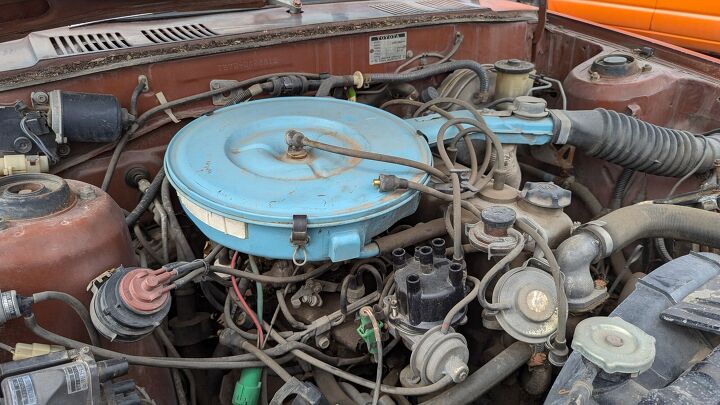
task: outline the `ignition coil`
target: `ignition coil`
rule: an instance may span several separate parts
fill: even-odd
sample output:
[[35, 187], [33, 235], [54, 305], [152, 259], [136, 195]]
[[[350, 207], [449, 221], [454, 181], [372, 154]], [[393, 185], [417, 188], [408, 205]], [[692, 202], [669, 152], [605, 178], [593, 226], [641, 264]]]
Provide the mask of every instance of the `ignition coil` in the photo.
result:
[[127, 361], [119, 359], [95, 361], [88, 348], [84, 347], [78, 350], [60, 351], [16, 361], [0, 364], [0, 388], [2, 395], [0, 403], [8, 405], [23, 404], [45, 405], [54, 404], [85, 404], [89, 405], [110, 404], [139, 404], [141, 399], [133, 379], [115, 382], [111, 380], [126, 374], [129, 366]]

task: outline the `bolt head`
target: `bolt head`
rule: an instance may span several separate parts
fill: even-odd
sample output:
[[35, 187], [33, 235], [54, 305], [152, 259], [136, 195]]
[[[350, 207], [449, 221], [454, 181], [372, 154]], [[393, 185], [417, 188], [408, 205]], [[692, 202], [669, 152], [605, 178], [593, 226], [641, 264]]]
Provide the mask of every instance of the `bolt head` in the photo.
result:
[[316, 343], [319, 348], [324, 349], [328, 348], [330, 344], [330, 342], [329, 338], [325, 336], [320, 336], [316, 341]]
[[89, 185], [85, 185], [80, 188], [78, 196], [79, 195], [80, 200], [91, 200], [96, 198], [96, 194], [94, 189], [93, 187]]

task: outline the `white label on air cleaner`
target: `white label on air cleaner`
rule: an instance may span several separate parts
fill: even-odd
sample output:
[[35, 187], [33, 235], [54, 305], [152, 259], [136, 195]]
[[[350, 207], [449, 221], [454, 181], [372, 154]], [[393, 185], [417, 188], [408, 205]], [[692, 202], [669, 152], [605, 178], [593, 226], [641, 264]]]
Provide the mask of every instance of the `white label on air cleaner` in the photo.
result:
[[68, 395], [87, 390], [89, 387], [89, 376], [87, 370], [83, 364], [76, 364], [63, 368], [65, 377]]
[[31, 377], [28, 375], [23, 375], [16, 377], [11, 377], [8, 382], [8, 385], [10, 392], [11, 405], [37, 405], [38, 403], [37, 397]]
[[369, 39], [369, 63], [372, 65], [404, 60], [407, 58], [407, 33], [404, 32], [372, 36]]
[[183, 195], [178, 192], [178, 196], [181, 203], [189, 212], [199, 220], [209, 226], [228, 235], [230, 235], [240, 239], [247, 239], [247, 228], [246, 223], [229, 218], [227, 218], [202, 208], [191, 201]]

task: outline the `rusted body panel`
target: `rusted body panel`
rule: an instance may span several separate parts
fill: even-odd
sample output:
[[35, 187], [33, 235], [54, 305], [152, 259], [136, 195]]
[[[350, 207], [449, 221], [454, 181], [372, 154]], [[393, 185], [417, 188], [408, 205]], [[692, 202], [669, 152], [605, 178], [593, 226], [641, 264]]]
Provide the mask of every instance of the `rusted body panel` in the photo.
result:
[[[132, 248], [123, 213], [110, 196], [99, 189], [95, 189], [95, 198], [89, 199], [74, 198], [70, 206], [57, 213], [35, 219], [6, 221], [6, 228], [0, 231], [0, 279], [4, 285], [17, 290], [18, 294], [29, 296], [38, 291], [59, 291], [67, 293], [79, 299], [88, 307], [91, 296], [86, 289], [89, 282], [102, 273], [119, 265], [132, 266], [136, 260]], [[47, 301], [33, 305], [33, 310], [40, 325], [48, 330], [76, 340], [87, 341], [87, 334], [82, 323], [72, 309], [56, 301]], [[173, 393], [168, 370], [146, 367], [133, 367], [131, 374], [142, 386], [144, 381], [165, 381], [160, 384], [155, 384], [147, 387], [161, 403], [172, 403]], [[7, 323], [0, 331], [0, 341], [7, 344], [38, 342], [38, 338], [22, 325], [22, 318]], [[134, 354], [161, 356], [163, 352], [155, 339], [150, 337], [131, 347], [115, 345], [106, 341], [108, 347]], [[76, 195], [84, 183], [68, 180], [71, 189]], [[0, 361], [9, 361], [9, 356], [4, 351], [0, 355]]]

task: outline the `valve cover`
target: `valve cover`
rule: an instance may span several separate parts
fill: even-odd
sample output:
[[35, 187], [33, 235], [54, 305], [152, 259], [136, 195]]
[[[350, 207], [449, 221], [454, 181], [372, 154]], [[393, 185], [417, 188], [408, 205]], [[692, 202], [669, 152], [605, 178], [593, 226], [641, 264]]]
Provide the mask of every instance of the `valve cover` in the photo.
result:
[[381, 153], [432, 164], [431, 152], [426, 141], [405, 121], [389, 113], [363, 104], [328, 98], [294, 97], [259, 100], [227, 107], [195, 120], [178, 132], [169, 145], [165, 158], [165, 167], [168, 178], [177, 191], [183, 208], [200, 229], [215, 242], [245, 253], [276, 259], [293, 259], [297, 262], [325, 260], [342, 261], [371, 254], [361, 249], [369, 240], [415, 210], [418, 203], [418, 193], [410, 190], [382, 194], [371, 183], [380, 174], [391, 174], [425, 184], [430, 178], [426, 173], [404, 166], [343, 156], [317, 149], [305, 148], [306, 153], [289, 153], [285, 135], [289, 130], [299, 131], [311, 140], [352, 149]]

